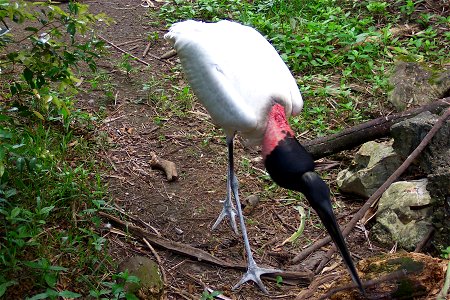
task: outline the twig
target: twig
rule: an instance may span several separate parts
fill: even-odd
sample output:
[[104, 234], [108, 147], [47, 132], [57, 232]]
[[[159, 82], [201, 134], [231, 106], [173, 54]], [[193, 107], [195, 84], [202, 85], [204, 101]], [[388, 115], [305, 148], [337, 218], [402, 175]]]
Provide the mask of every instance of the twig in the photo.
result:
[[131, 51], [139, 47], [139, 45], [136, 45], [132, 46], [132, 47], [127, 50], [130, 51]]
[[159, 264], [161, 272], [163, 279], [164, 284], [167, 284], [167, 277], [160, 257], [156, 251], [151, 245], [145, 238], [142, 238], [144, 242], [150, 250], [157, 261], [158, 265]]
[[[450, 108], [449, 107], [439, 119], [417, 147], [406, 159], [402, 164], [386, 181], [381, 187], [377, 189], [374, 193], [354, 216], [346, 226], [342, 232], [343, 236], [346, 237], [355, 226], [359, 220], [363, 217], [365, 213], [378, 199], [391, 184], [405, 171], [416, 157], [421, 153], [431, 140], [432, 138], [442, 126], [445, 121], [450, 115]], [[293, 263], [297, 263], [306, 257], [310, 254], [331, 241], [331, 237], [327, 236], [301, 252], [293, 259]], [[335, 250], [334, 245], [327, 253], [320, 265], [324, 265], [323, 261], [328, 261]]]
[[447, 297], [450, 287], [450, 261], [447, 266], [447, 270], [445, 279], [444, 284], [442, 289], [437, 296], [436, 300], [443, 300], [447, 299]]
[[[124, 228], [124, 230], [141, 238], [146, 238], [149, 243], [171, 251], [191, 257], [192, 257], [200, 261], [216, 265], [225, 268], [231, 268], [241, 270], [246, 270], [248, 266], [244, 263], [232, 263], [213, 256], [207, 252], [189, 245], [173, 241], [160, 237], [141, 228], [127, 222], [123, 221], [116, 217], [101, 211], [98, 211], [99, 215], [108, 219], [112, 222]], [[302, 272], [284, 271], [283, 272], [271, 274], [265, 274], [266, 278], [276, 280], [276, 276], [282, 276], [284, 280], [310, 283], [313, 277], [313, 273], [309, 271]]]
[[127, 213], [121, 208], [116, 204], [113, 205], [115, 206], [108, 205], [108, 206], [124, 215], [135, 222], [140, 224], [144, 226], [144, 227], [148, 227], [150, 229], [159, 237], [161, 237], [162, 236], [160, 232], [153, 226], [142, 220], [132, 215]]
[[115, 95], [114, 104], [115, 107], [117, 105], [117, 101], [119, 92], [118, 90]]
[[[377, 285], [377, 284], [388, 281], [392, 281], [400, 279], [406, 277], [408, 273], [407, 272], [406, 270], [402, 269], [403, 270], [399, 270], [387, 275], [380, 278], [363, 282], [363, 287], [365, 288]], [[325, 294], [320, 297], [319, 300], [325, 299], [329, 298], [338, 292], [345, 290], [354, 289], [358, 287], [355, 283], [351, 283], [343, 286], [334, 288], [330, 290]]]
[[[149, 66], [151, 65], [147, 62], [141, 59], [119, 47], [113, 43], [109, 41], [103, 37], [102, 36], [98, 36], [98, 38], [99, 38], [107, 43], [119, 51], [123, 53], [128, 55], [137, 61], [147, 66]], [[162, 62], [167, 64], [171, 64], [171, 63], [156, 56], [151, 54], [148, 54], [152, 57]]]
[[145, 57], [147, 54], [149, 50], [152, 43], [152, 41], [149, 41], [144, 51], [143, 50], [142, 58], [146, 58]]
[[177, 55], [177, 53], [175, 49], [172, 49], [170, 50], [162, 55], [161, 54], [161, 59], [168, 59]]
[[142, 40], [143, 40], [143, 38], [140, 38], [133, 40], [117, 44], [116, 46], [120, 47], [121, 46], [127, 45], [133, 43], [138, 42]]

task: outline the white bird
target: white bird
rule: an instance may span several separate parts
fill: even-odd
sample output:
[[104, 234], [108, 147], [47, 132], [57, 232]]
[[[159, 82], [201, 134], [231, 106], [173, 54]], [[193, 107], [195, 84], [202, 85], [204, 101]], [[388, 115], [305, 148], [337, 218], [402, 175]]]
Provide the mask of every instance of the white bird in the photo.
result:
[[230, 218], [231, 225], [236, 233], [235, 210], [232, 203], [232, 195], [234, 195], [248, 262], [247, 272], [232, 290], [249, 280], [256, 282], [262, 291], [268, 293], [260, 278], [261, 274], [279, 272], [277, 269], [266, 269], [258, 267], [253, 258], [247, 234], [238, 193], [238, 182], [234, 172], [233, 153], [233, 142], [236, 132], [249, 144], [261, 144], [266, 169], [274, 181], [282, 187], [302, 192], [319, 216], [341, 253], [353, 279], [363, 294], [365, 293], [332, 210], [328, 187], [314, 171], [314, 162], [311, 155], [305, 150], [295, 138], [294, 134], [287, 121], [288, 116], [298, 114], [302, 109], [303, 101], [295, 80], [286, 65], [271, 44], [253, 28], [229, 21], [220, 21], [216, 23], [206, 23], [190, 20], [173, 24], [165, 38], [171, 42], [176, 50], [188, 81], [197, 97], [211, 115], [213, 122], [224, 129], [228, 148], [228, 163], [227, 192], [222, 211], [212, 229], [216, 227], [226, 216]]

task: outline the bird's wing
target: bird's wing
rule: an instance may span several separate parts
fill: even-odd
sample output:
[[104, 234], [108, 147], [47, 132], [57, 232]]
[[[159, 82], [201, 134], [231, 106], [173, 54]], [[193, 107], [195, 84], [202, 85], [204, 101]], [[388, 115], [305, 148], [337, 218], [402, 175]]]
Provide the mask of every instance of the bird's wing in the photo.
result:
[[206, 108], [215, 122], [229, 132], [234, 131], [240, 131], [244, 138], [257, 140], [262, 137], [266, 124], [267, 113], [270, 107], [276, 102], [283, 105], [288, 115], [298, 113], [301, 109], [303, 101], [295, 81], [288, 69], [274, 48], [255, 29], [232, 22], [222, 21], [215, 23], [205, 23], [193, 21], [185, 21], [173, 25], [166, 37], [174, 44], [189, 82], [200, 101]]
[[179, 57], [188, 81], [199, 100], [205, 106], [215, 123], [223, 128], [230, 133], [235, 131], [250, 130], [255, 128], [257, 123], [257, 119], [253, 110], [248, 105], [229, 77], [224, 71], [222, 66], [226, 63], [220, 55], [221, 49], [211, 41], [212, 36], [198, 24], [207, 24], [193, 21], [185, 21], [172, 26], [165, 38], [172, 41]]

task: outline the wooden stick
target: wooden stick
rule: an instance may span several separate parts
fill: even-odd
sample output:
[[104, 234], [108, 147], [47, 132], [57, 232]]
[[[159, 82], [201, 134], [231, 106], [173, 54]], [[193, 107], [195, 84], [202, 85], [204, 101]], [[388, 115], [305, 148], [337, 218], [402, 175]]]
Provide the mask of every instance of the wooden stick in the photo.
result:
[[331, 135], [315, 139], [310, 141], [302, 142], [302, 145], [313, 155], [314, 159], [322, 158], [332, 154], [337, 153], [343, 150], [351, 149], [366, 142], [389, 135], [390, 131], [390, 127], [394, 124], [406, 119], [410, 118], [424, 111], [429, 111], [433, 113], [437, 113], [450, 106], [450, 96], [439, 100], [427, 105], [412, 109], [399, 113], [375, 119], [346, 129], [338, 133]]
[[[149, 243], [173, 252], [195, 258], [196, 260], [216, 265], [225, 268], [231, 268], [241, 270], [246, 270], [248, 266], [244, 263], [232, 263], [219, 258], [215, 257], [207, 252], [189, 245], [169, 240], [158, 236], [132, 224], [125, 221], [123, 221], [116, 217], [101, 211], [97, 213], [103, 217], [108, 219], [112, 222], [123, 228], [124, 231], [137, 236], [141, 238], [145, 238]], [[313, 273], [310, 271], [299, 272], [291, 271], [282, 271], [282, 272], [271, 274], [263, 274], [268, 278], [275, 278], [282, 275], [283, 279], [305, 283], [310, 283], [313, 278]]]
[[152, 41], [149, 41], [142, 55], [142, 59], [143, 57], [144, 59], [147, 54], [149, 50], [152, 43]]
[[168, 284], [167, 279], [167, 277], [160, 257], [156, 251], [151, 245], [145, 238], [142, 238], [144, 242], [150, 250], [157, 261], [157, 262], [159, 265], [162, 276], [162, 278], [165, 286], [166, 285]]
[[[406, 159], [402, 164], [386, 181], [381, 187], [377, 189], [373, 195], [368, 199], [361, 209], [357, 212], [346, 226], [342, 232], [343, 236], [346, 237], [355, 226], [359, 220], [363, 217], [365, 213], [378, 199], [391, 184], [405, 171], [416, 157], [421, 153], [431, 140], [432, 138], [442, 126], [445, 121], [450, 115], [450, 108], [449, 107], [439, 119], [417, 147]], [[331, 237], [329, 235], [315, 243], [311, 246], [298, 254], [291, 262], [296, 263], [305, 258], [310, 254], [331, 241]], [[334, 245], [326, 254], [319, 267], [322, 267], [316, 269], [316, 273], [320, 268], [320, 271], [335, 251]]]
[[[137, 61], [147, 66], [149, 66], [151, 65], [147, 62], [137, 57], [121, 48], [101, 36], [99, 36], [97, 37], [104, 41], [110, 45], [114, 48], [123, 53], [128, 55]], [[152, 57], [164, 63], [169, 64], [171, 64], [167, 61], [163, 60], [155, 55], [149, 54]]]
[[138, 42], [144, 39], [142, 38], [138, 38], [140, 39], [137, 39], [121, 43], [117, 44], [116, 46], [120, 47], [121, 46], [127, 45], [133, 43]]

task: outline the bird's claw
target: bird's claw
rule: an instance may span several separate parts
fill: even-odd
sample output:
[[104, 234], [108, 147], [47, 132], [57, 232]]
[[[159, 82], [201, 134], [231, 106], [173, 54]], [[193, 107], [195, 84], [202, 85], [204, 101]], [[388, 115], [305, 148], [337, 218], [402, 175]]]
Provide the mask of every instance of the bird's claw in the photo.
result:
[[232, 290], [235, 290], [244, 283], [250, 280], [254, 281], [256, 283], [263, 293], [268, 294], [268, 292], [261, 280], [260, 276], [264, 274], [271, 273], [277, 273], [282, 272], [282, 270], [276, 269], [272, 269], [260, 268], [255, 265], [256, 266], [250, 267], [249, 267], [247, 271], [236, 285], [233, 286]]
[[222, 222], [225, 217], [228, 217], [230, 221], [230, 224], [235, 234], [238, 234], [237, 224], [235, 219], [236, 215], [236, 211], [234, 207], [231, 205], [227, 205], [226, 200], [225, 203], [221, 212], [217, 219], [212, 227], [212, 230], [216, 229], [217, 226]]

